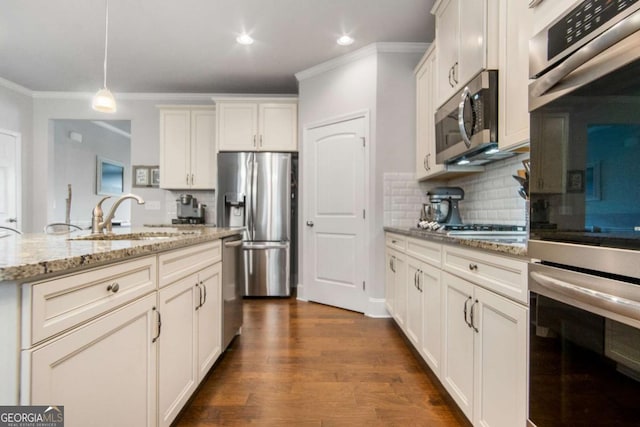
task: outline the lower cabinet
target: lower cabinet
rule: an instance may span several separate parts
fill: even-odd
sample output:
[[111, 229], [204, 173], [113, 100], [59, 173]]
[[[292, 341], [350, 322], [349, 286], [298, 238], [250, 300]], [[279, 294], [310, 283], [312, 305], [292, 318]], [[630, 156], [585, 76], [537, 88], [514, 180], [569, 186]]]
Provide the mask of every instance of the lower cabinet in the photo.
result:
[[161, 315], [161, 331], [158, 341], [159, 347], [158, 368], [158, 409], [160, 426], [169, 426], [181, 410], [221, 352], [220, 297], [221, 287], [221, 264], [219, 263], [183, 278], [159, 290], [158, 310]]
[[33, 405], [63, 405], [65, 409], [65, 427], [101, 426], [156, 426], [156, 370], [157, 366], [156, 345], [153, 340], [157, 333], [156, 294], [151, 294], [77, 328], [73, 332], [22, 353], [23, 379], [21, 390], [21, 403]]
[[476, 426], [505, 427], [524, 426], [527, 418], [527, 327], [528, 309], [522, 297], [526, 292], [526, 260], [496, 255], [487, 251], [467, 249], [460, 246], [408, 238], [404, 251], [387, 245], [387, 257], [386, 296], [393, 298], [391, 305], [395, 320], [469, 420]]
[[527, 308], [472, 283], [443, 271], [442, 278], [444, 293], [444, 357], [441, 376], [444, 386], [465, 414], [475, 425], [505, 427], [523, 425], [526, 417]]

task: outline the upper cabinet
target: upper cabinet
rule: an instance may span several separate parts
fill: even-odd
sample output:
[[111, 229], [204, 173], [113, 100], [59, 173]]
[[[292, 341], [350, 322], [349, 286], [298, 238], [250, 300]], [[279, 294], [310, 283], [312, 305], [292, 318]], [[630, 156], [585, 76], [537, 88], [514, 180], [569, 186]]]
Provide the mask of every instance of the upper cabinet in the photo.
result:
[[473, 77], [484, 68], [497, 68], [497, 55], [496, 46], [497, 34], [495, 30], [497, 17], [495, 12], [496, 0], [438, 0], [431, 11], [436, 17], [436, 35], [435, 42], [438, 55], [436, 76], [437, 82], [436, 107], [440, 106], [458, 91]]
[[215, 137], [216, 116], [215, 109], [211, 106], [160, 106], [160, 187], [167, 189], [215, 189], [217, 171]]
[[499, 99], [498, 104], [498, 141], [500, 150], [509, 150], [529, 142], [528, 84], [528, 47], [532, 24], [532, 12], [528, 5], [529, 0], [499, 0], [499, 37], [498, 50], [499, 54], [498, 95]]
[[436, 164], [435, 137], [435, 125], [434, 121], [435, 107], [434, 97], [435, 87], [435, 82], [436, 56], [435, 45], [431, 45], [416, 69], [416, 179], [420, 180], [439, 175], [445, 170], [445, 166], [441, 164]]
[[219, 151], [297, 151], [297, 102], [289, 98], [284, 100], [274, 99], [255, 100], [243, 98], [234, 98], [230, 100], [215, 99], [217, 107], [217, 139]]

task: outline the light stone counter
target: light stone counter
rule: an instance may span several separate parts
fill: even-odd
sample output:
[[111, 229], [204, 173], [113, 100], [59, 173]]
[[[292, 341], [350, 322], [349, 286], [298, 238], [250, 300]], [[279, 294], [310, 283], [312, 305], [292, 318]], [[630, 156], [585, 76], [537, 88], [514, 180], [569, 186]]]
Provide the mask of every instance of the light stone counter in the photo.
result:
[[470, 237], [448, 236], [443, 233], [435, 231], [420, 230], [412, 228], [402, 228], [386, 226], [384, 228], [385, 231], [421, 239], [436, 241], [442, 243], [455, 244], [502, 253], [515, 256], [523, 257], [527, 257], [527, 247], [526, 243], [505, 243], [498, 240], [481, 240]]
[[182, 227], [178, 228], [168, 227], [164, 228], [122, 228], [114, 230], [116, 234], [139, 233], [181, 233], [177, 235], [159, 239], [141, 240], [69, 240], [88, 235], [90, 231], [81, 231], [60, 235], [50, 235], [39, 233], [18, 235], [12, 234], [0, 237], [0, 282], [30, 279], [39, 279], [82, 268], [87, 268], [107, 263], [120, 261], [132, 258], [219, 239], [241, 233], [244, 228]]

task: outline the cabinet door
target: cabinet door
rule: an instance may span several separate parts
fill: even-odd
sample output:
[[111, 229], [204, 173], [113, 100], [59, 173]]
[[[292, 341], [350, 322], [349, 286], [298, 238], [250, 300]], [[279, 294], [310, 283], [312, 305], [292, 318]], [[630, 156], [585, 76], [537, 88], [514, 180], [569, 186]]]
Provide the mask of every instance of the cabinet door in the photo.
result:
[[423, 312], [422, 301], [422, 295], [419, 282], [421, 278], [422, 270], [422, 263], [412, 257], [407, 257], [406, 265], [407, 269], [406, 281], [407, 297], [406, 335], [419, 352], [422, 344], [422, 327], [423, 321], [422, 316]]
[[190, 162], [191, 168], [191, 189], [214, 189], [216, 184], [217, 172], [217, 165], [215, 141], [215, 112], [210, 110], [193, 110], [191, 113], [191, 158]]
[[[446, 389], [456, 402], [464, 414], [472, 421], [473, 416], [474, 346], [474, 330], [468, 325], [470, 309], [473, 303], [473, 284], [442, 271], [442, 287], [444, 294], [444, 314], [443, 361], [441, 375], [441, 380]], [[465, 317], [465, 306], [468, 311]]]
[[487, 0], [459, 0], [459, 33], [458, 67], [455, 71], [455, 79], [460, 88], [462, 87], [484, 68], [487, 63], [487, 43], [489, 43], [487, 29]]
[[498, 134], [499, 148], [505, 150], [519, 146], [529, 141], [528, 84], [528, 45], [531, 31], [532, 15], [531, 11], [528, 7], [528, 0], [499, 0], [499, 27], [500, 31], [499, 44], [499, 68], [500, 72], [498, 81], [499, 107]]
[[264, 151], [297, 151], [297, 104], [267, 103], [259, 104], [259, 130], [258, 149]]
[[160, 110], [160, 188], [188, 188], [190, 183], [190, 146], [191, 142], [190, 127], [191, 123], [189, 110], [181, 109], [183, 110]]
[[71, 333], [38, 348], [23, 351], [22, 366], [24, 378], [29, 378], [22, 392], [21, 405], [45, 405], [56, 404], [65, 406], [65, 425], [69, 427], [96, 426], [156, 426], [156, 346], [152, 341], [157, 331], [155, 305], [157, 297], [153, 294], [129, 304], [79, 328]]
[[406, 329], [407, 297], [407, 271], [406, 258], [404, 254], [397, 252], [395, 254], [394, 266], [395, 268], [395, 277], [394, 313], [394, 318], [399, 326], [404, 330]]
[[394, 265], [395, 259], [392, 252], [386, 247], [385, 258], [385, 305], [388, 312], [390, 316], [394, 317], [395, 286], [395, 267]]
[[191, 275], [159, 291], [159, 311], [162, 323], [161, 332], [159, 339], [158, 373], [158, 414], [159, 426], [169, 426], [196, 388], [198, 380], [195, 352], [196, 348], [196, 312], [195, 308], [199, 300], [199, 294], [196, 290], [197, 276]]
[[[222, 312], [221, 295], [221, 263], [218, 263], [213, 266], [207, 268], [198, 274], [198, 281], [199, 285], [198, 292], [198, 296], [201, 302], [197, 311], [198, 323], [198, 381], [201, 382], [221, 353]], [[199, 292], [203, 292], [201, 299]]]
[[253, 151], [257, 150], [258, 123], [258, 107], [256, 103], [226, 103], [222, 102], [217, 104], [217, 142], [219, 151]]
[[480, 287], [475, 288], [475, 297], [479, 302], [474, 308], [474, 324], [479, 331], [476, 335], [475, 348], [475, 384], [474, 425], [498, 427], [525, 426], [527, 417], [527, 309]]
[[437, 69], [437, 90], [438, 88], [436, 107], [440, 106], [450, 98], [455, 92], [457, 88], [454, 73], [458, 61], [459, 37], [459, 0], [443, 0], [441, 5], [436, 12], [436, 36], [435, 41], [438, 54]]
[[422, 345], [421, 352], [425, 360], [435, 374], [440, 375], [441, 363], [441, 359], [442, 323], [441, 319], [442, 311], [442, 293], [441, 274], [440, 269], [434, 267], [427, 264], [423, 263], [421, 268], [420, 283], [422, 294], [423, 323], [422, 328]]

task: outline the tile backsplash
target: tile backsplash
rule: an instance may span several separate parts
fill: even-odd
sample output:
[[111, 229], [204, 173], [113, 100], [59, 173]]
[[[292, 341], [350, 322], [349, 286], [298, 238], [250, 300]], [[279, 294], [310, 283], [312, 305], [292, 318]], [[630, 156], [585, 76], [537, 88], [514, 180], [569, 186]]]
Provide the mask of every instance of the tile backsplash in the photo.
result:
[[385, 226], [404, 227], [412, 227], [416, 225], [422, 205], [428, 201], [426, 193], [429, 189], [438, 186], [459, 186], [465, 191], [465, 198], [460, 203], [460, 211], [464, 223], [525, 225], [525, 202], [517, 193], [519, 185], [512, 175], [516, 175], [518, 169], [523, 169], [522, 160], [527, 159], [530, 155], [526, 153], [503, 160], [488, 164], [484, 172], [465, 176], [438, 183], [416, 181], [413, 173], [384, 173], [384, 222]]

